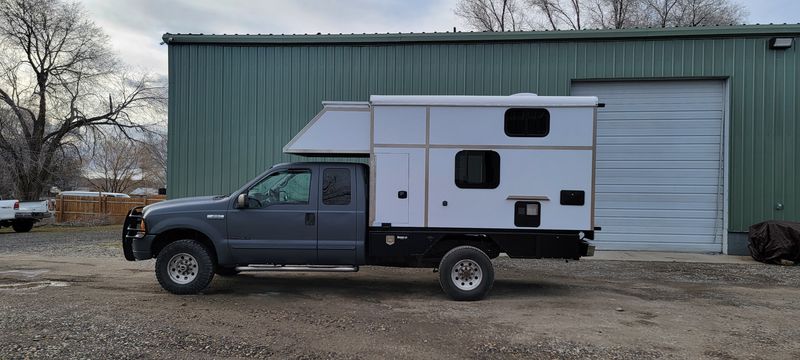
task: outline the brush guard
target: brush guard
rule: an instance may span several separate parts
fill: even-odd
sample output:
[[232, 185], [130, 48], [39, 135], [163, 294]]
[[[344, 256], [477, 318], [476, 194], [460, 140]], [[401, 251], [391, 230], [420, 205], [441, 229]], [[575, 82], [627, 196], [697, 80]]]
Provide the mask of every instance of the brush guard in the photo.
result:
[[126, 260], [131, 261], [136, 261], [133, 251], [132, 244], [134, 239], [137, 238], [140, 231], [139, 225], [143, 219], [142, 208], [144, 207], [140, 206], [131, 209], [127, 215], [123, 227], [122, 242], [123, 252]]

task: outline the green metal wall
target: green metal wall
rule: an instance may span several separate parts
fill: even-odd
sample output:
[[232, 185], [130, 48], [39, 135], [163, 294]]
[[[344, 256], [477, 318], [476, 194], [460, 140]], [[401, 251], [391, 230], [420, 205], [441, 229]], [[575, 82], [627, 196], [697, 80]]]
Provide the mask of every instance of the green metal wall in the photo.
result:
[[[230, 192], [272, 164], [306, 158], [283, 155], [281, 149], [322, 107], [321, 100], [367, 100], [370, 94], [506, 95], [528, 91], [544, 95], [569, 95], [572, 79], [729, 78], [730, 104], [729, 231], [746, 231], [748, 225], [767, 219], [800, 220], [800, 128], [798, 124], [800, 88], [800, 61], [796, 44], [788, 50], [768, 50], [768, 35], [738, 35], [730, 36], [633, 37], [628, 39], [578, 39], [494, 41], [347, 43], [226, 43], [224, 38], [211, 42], [169, 41], [169, 84], [170, 88], [168, 189], [170, 198]], [[775, 211], [775, 202], [783, 202], [785, 210]]]

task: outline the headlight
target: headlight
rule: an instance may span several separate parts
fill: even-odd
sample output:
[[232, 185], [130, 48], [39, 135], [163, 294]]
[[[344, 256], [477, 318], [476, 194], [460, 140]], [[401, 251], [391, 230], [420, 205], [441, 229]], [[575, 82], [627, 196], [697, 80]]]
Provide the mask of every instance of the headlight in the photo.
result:
[[145, 218], [142, 218], [139, 224], [137, 234], [136, 236], [139, 237], [143, 237], [146, 233], [146, 223], [144, 219]]

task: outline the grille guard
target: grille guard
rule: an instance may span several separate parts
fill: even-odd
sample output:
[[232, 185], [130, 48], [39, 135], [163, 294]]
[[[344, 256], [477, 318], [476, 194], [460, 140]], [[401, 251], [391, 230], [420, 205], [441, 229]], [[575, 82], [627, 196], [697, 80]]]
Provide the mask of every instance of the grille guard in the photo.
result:
[[142, 212], [143, 206], [139, 206], [131, 209], [125, 219], [123, 226], [122, 241], [123, 253], [126, 260], [131, 261], [136, 261], [135, 257], [133, 253], [132, 244], [133, 240], [139, 231], [140, 222], [143, 221], [143, 216]]

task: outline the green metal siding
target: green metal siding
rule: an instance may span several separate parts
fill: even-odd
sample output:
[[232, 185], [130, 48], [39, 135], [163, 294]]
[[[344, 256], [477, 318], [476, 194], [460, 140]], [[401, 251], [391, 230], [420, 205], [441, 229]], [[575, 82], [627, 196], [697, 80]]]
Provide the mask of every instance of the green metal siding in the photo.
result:
[[[529, 91], [544, 95], [569, 95], [572, 80], [591, 79], [728, 78], [730, 97], [729, 231], [746, 231], [749, 225], [767, 219], [800, 220], [800, 149], [798, 120], [800, 88], [798, 42], [789, 50], [769, 50], [767, 45], [770, 35], [723, 37], [719, 31], [715, 36], [662, 37], [658, 36], [572, 40], [530, 40], [468, 42], [463, 40], [366, 43], [354, 42], [310, 44], [298, 37], [294, 42], [265, 43], [266, 36], [259, 43], [241, 44], [243, 37], [231, 38], [231, 45], [221, 40], [177, 35], [170, 41], [169, 56], [170, 91], [168, 184], [170, 197], [230, 192], [274, 163], [307, 159], [282, 154], [281, 149], [322, 107], [321, 100], [366, 101], [371, 94], [505, 95]], [[774, 210], [777, 201], [784, 202], [784, 211]], [[787, 27], [776, 27], [776, 33], [787, 33]], [[800, 34], [800, 27], [794, 26], [793, 34]]]

